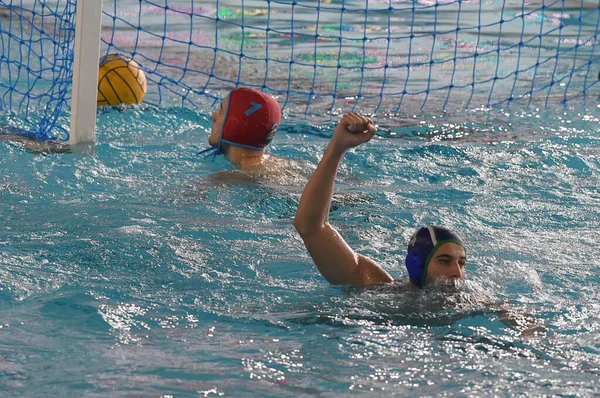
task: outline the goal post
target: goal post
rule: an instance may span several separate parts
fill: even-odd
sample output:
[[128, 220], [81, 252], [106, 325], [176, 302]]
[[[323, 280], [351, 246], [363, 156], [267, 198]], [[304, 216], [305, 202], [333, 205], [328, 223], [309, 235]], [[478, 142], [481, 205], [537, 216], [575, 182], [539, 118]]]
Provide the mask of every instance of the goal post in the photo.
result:
[[73, 72], [72, 100], [69, 145], [84, 144], [93, 144], [95, 140], [97, 101], [98, 63], [100, 51], [100, 39], [102, 20], [102, 0], [78, 1], [77, 7]]

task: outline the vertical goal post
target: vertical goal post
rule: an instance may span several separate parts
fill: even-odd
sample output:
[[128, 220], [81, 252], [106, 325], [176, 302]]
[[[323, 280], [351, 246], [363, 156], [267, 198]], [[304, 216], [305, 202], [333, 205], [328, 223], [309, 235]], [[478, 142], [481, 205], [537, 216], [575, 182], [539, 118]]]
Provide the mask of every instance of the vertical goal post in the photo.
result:
[[76, 24], [74, 54], [72, 96], [70, 130], [70, 136], [68, 144], [72, 145], [81, 144], [94, 144], [95, 138], [97, 103], [98, 76], [99, 70], [100, 40], [102, 20], [102, 0], [82, 0], [77, 2]]

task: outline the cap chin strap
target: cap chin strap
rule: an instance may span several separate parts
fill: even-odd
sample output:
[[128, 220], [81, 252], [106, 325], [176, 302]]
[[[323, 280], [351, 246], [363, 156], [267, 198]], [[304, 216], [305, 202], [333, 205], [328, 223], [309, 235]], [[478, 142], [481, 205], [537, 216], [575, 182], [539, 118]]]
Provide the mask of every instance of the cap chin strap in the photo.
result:
[[221, 143], [225, 143], [231, 146], [234, 146], [242, 148], [249, 149], [257, 151], [264, 151], [265, 148], [257, 147], [250, 145], [236, 143], [232, 141], [221, 139], [220, 141], [220, 145], [221, 147]]
[[[212, 161], [214, 162], [216, 157], [224, 153], [221, 148], [222, 139], [223, 131], [221, 131], [221, 134], [217, 146], [212, 146], [203, 150], [199, 152], [198, 152], [196, 156], [199, 156], [206, 153], [206, 155], [202, 157], [205, 159], [210, 156], [212, 156]], [[223, 124], [223, 128], [225, 123], [226, 119]]]
[[204, 158], [208, 158], [206, 157], [212, 156], [212, 161], [214, 161], [217, 156], [223, 154], [223, 153], [220, 148], [220, 146], [212, 147], [213, 146], [210, 147], [205, 149], [197, 153], [196, 156], [199, 156], [206, 153], [207, 154], [202, 157]]
[[210, 156], [212, 156], [212, 161], [214, 162], [216, 157], [224, 153], [221, 148], [222, 140], [223, 135], [226, 122], [229, 115], [229, 104], [228, 102], [226, 113], [223, 122], [219, 139], [217, 146], [212, 146], [201, 151], [197, 153], [197, 156], [207, 153], [203, 158], [205, 159]]

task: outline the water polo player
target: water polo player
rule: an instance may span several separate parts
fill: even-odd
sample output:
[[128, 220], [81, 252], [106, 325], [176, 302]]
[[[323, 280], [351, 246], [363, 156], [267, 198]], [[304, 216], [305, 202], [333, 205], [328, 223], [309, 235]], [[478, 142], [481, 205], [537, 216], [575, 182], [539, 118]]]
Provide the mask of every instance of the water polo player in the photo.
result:
[[281, 121], [281, 110], [279, 104], [272, 96], [250, 88], [236, 88], [223, 101], [220, 106], [212, 115], [213, 124], [208, 141], [212, 147], [200, 153], [212, 151], [213, 155], [223, 154], [238, 170], [255, 170], [263, 168], [271, 156], [264, 154], [264, 149], [272, 140], [276, 133]]
[[[374, 136], [376, 129], [371, 120], [355, 113], [350, 113], [343, 116], [337, 127], [321, 161], [306, 185], [299, 204], [294, 223], [319, 271], [332, 284], [340, 284], [362, 286], [394, 282], [392, 276], [373, 260], [355, 252], [329, 223], [328, 218], [336, 175], [342, 159], [348, 150], [368, 141]], [[434, 226], [420, 228], [409, 241], [406, 263], [411, 283], [420, 287], [433, 281], [451, 282], [464, 277], [466, 254], [462, 241], [457, 235], [445, 228]]]
[[[348, 150], [369, 141], [376, 133], [376, 129], [371, 120], [356, 113], [350, 113], [343, 116], [336, 128], [332, 138], [317, 168], [307, 183], [299, 203], [294, 223], [316, 266], [329, 283], [357, 286], [366, 286], [390, 283], [395, 281], [389, 273], [373, 260], [354, 252], [337, 231], [329, 224], [328, 219], [336, 175], [343, 157]], [[409, 242], [405, 262], [410, 280], [405, 286], [413, 286], [422, 287], [433, 282], [452, 284], [465, 276], [466, 253], [463, 242], [456, 234], [445, 228], [437, 226], [425, 226], [416, 231]], [[545, 333], [545, 329], [531, 316], [506, 306], [488, 302], [489, 311], [497, 313], [500, 320], [508, 325], [520, 328], [522, 336], [533, 336]]]

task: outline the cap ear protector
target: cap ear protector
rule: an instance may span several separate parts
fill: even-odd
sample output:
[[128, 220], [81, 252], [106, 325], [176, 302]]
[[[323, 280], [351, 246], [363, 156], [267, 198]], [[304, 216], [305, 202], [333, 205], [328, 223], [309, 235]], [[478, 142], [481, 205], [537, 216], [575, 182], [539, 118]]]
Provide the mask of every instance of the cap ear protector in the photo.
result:
[[421, 281], [424, 279], [423, 276], [424, 265], [419, 256], [418, 252], [415, 250], [411, 250], [407, 255], [405, 261], [405, 265], [407, 269], [409, 276], [410, 280], [416, 285], [421, 286]]
[[445, 228], [437, 226], [427, 226], [419, 229], [412, 237], [408, 245], [408, 253], [405, 259], [405, 263], [411, 282], [421, 288], [425, 283], [427, 275], [427, 269], [431, 259], [438, 248], [447, 243], [456, 243], [464, 248], [462, 241], [456, 234]]

